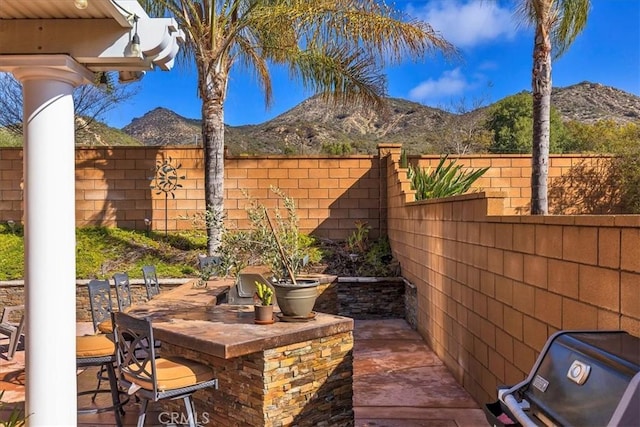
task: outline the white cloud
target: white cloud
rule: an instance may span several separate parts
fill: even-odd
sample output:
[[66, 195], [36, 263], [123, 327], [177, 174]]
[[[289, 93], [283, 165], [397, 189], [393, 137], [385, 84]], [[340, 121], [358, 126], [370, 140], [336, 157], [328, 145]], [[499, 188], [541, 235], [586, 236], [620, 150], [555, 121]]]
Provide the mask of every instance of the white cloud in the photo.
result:
[[484, 0], [431, 0], [424, 5], [416, 6], [409, 5], [406, 12], [412, 16], [428, 23], [448, 41], [459, 48], [468, 48], [499, 39], [512, 39], [516, 33], [516, 23], [512, 11], [500, 6], [499, 2]]
[[496, 62], [492, 61], [485, 61], [481, 63], [476, 67], [480, 70], [496, 70], [500, 67], [499, 66]]
[[458, 67], [450, 71], [445, 71], [437, 80], [431, 79], [425, 80], [409, 91], [409, 99], [418, 102], [427, 103], [432, 102], [445, 97], [452, 96], [461, 95], [469, 85]]

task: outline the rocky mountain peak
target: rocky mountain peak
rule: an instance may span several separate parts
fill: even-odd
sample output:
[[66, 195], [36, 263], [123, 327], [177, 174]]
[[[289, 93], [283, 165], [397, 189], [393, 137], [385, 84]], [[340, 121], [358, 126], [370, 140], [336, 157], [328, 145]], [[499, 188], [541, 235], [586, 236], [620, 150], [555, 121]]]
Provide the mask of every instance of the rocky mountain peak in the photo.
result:
[[[399, 98], [388, 98], [385, 110], [379, 111], [356, 105], [344, 106], [326, 102], [318, 95], [309, 98], [290, 110], [265, 123], [250, 126], [226, 127], [225, 144], [232, 154], [248, 154], [317, 153], [321, 151], [323, 144], [348, 144], [354, 152], [374, 154], [378, 142], [402, 143], [409, 152], [436, 152], [443, 136], [452, 129], [469, 129], [482, 119], [491, 105], [462, 114], [456, 114]], [[619, 123], [640, 121], [640, 97], [599, 83], [582, 82], [565, 88], [553, 88], [552, 103], [565, 121], [573, 120], [585, 123], [592, 123], [599, 120], [612, 120]], [[185, 118], [166, 108], [157, 108], [134, 120], [122, 130], [149, 145], [173, 145], [198, 143], [201, 131], [199, 120]]]
[[122, 131], [142, 141], [146, 145], [154, 146], [173, 145], [195, 144], [201, 137], [201, 133], [199, 120], [188, 119], [179, 115], [173, 111], [162, 107], [157, 107], [138, 118], [134, 118], [131, 123], [122, 129]]

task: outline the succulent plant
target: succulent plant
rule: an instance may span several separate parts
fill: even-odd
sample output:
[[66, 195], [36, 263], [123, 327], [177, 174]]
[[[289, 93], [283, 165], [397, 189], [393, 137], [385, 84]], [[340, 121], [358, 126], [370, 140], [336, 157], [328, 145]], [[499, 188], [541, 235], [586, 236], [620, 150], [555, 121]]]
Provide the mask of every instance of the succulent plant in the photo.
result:
[[267, 306], [272, 304], [273, 291], [270, 286], [264, 283], [257, 281], [255, 281], [256, 290], [256, 294], [262, 305]]

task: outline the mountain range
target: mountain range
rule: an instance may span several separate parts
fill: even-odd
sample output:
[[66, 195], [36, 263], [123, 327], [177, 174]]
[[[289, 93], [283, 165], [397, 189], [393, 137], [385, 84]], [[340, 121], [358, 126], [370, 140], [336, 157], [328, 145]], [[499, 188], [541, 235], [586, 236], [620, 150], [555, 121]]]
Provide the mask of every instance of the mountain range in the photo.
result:
[[[325, 103], [319, 96], [313, 96], [273, 119], [258, 125], [226, 126], [225, 145], [231, 154], [309, 154], [320, 153], [324, 144], [336, 145], [347, 144], [355, 153], [374, 153], [378, 142], [402, 143], [408, 153], [420, 153], [439, 152], [448, 132], [470, 130], [483, 120], [492, 104], [458, 114], [398, 98], [387, 98], [385, 111], [376, 111], [357, 106], [343, 107]], [[612, 120], [619, 123], [640, 122], [640, 97], [611, 87], [589, 82], [582, 83], [562, 88], [554, 88], [552, 94], [552, 104], [558, 111], [564, 121], [574, 120], [584, 123], [593, 123], [600, 120]], [[146, 145], [201, 145], [200, 120], [185, 118], [166, 108], [155, 108], [123, 128], [122, 132]]]

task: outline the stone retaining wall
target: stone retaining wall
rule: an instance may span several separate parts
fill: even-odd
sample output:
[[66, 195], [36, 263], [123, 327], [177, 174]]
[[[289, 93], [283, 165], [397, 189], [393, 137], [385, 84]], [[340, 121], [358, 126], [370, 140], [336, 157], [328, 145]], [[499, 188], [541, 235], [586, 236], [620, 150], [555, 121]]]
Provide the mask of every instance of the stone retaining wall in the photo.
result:
[[[0, 284], [0, 312], [3, 306], [24, 304], [24, 286], [22, 281], [14, 281]], [[76, 321], [81, 322], [91, 322], [90, 305], [88, 295], [88, 289], [86, 285], [86, 281], [76, 283]], [[143, 283], [134, 283], [130, 285], [132, 300], [134, 304], [143, 302], [147, 300], [146, 289]], [[165, 284], [161, 283], [161, 291], [170, 289], [184, 282], [180, 280], [180, 283]], [[112, 285], [111, 294], [113, 308], [117, 310], [117, 302], [115, 290]]]
[[338, 279], [336, 295], [337, 301], [337, 310], [336, 314], [357, 319], [367, 320], [397, 318], [405, 318], [405, 286], [402, 278], [379, 278], [357, 277], [342, 277]]
[[[319, 296], [314, 307], [315, 311], [339, 315], [359, 319], [374, 319], [407, 318], [407, 304], [405, 292], [406, 286], [402, 278], [384, 278], [344, 277], [330, 282], [321, 283], [318, 288]], [[16, 281], [0, 284], [0, 308], [6, 305], [16, 305], [24, 303], [24, 289], [22, 281]], [[91, 321], [91, 317], [86, 280], [76, 284], [76, 317], [79, 322]], [[146, 290], [143, 283], [131, 282], [132, 299], [134, 304], [146, 301]], [[185, 281], [176, 279], [169, 283], [161, 283], [161, 290], [170, 289]], [[113, 307], [117, 310], [117, 303], [115, 291], [112, 286], [111, 294]]]
[[417, 329], [418, 323], [418, 296], [417, 287], [413, 284], [409, 282], [405, 279], [403, 279], [405, 292], [404, 295], [405, 319], [410, 326], [414, 329]]

